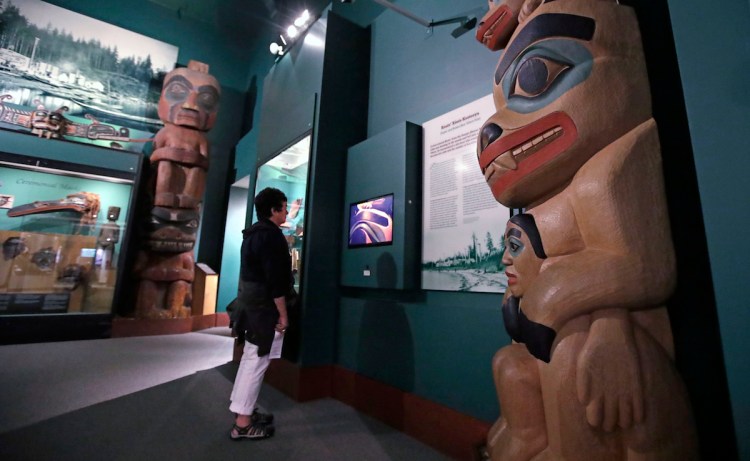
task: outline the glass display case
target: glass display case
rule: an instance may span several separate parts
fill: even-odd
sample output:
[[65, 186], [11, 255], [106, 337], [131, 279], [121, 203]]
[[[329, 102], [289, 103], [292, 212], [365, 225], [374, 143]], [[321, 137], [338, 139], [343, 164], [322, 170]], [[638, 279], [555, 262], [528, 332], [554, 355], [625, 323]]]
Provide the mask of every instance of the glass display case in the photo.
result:
[[0, 240], [3, 254], [0, 260], [0, 316], [78, 313], [111, 314], [123, 265], [123, 244], [134, 204], [136, 171], [125, 171], [4, 153], [0, 153]]
[[[292, 267], [295, 278], [295, 289], [299, 290], [304, 239], [305, 219], [305, 212], [311, 139], [311, 135], [307, 134], [297, 141], [260, 166], [257, 175], [255, 195], [266, 187], [274, 187], [284, 192], [288, 199], [288, 208], [289, 212], [286, 222], [281, 226], [288, 243], [292, 261]], [[253, 215], [253, 222], [257, 221], [257, 216]]]

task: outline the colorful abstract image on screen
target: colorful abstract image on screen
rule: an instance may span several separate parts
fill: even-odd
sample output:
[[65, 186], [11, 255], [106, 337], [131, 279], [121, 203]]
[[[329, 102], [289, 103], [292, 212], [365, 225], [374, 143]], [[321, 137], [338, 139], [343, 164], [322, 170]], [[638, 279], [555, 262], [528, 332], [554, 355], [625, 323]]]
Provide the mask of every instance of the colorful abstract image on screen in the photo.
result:
[[351, 204], [350, 208], [349, 231], [349, 239], [348, 243], [349, 247], [361, 247], [383, 245], [391, 244], [393, 239], [393, 194], [387, 195]]

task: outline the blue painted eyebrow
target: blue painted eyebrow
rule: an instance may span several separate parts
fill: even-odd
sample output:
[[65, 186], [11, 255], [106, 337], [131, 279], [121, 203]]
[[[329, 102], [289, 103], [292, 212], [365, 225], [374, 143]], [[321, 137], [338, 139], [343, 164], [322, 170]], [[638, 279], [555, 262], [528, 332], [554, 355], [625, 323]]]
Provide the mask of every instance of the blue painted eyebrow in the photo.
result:
[[529, 45], [541, 39], [551, 37], [565, 37], [589, 41], [593, 38], [595, 27], [595, 21], [591, 18], [576, 15], [551, 13], [537, 16], [527, 24], [506, 50], [496, 70], [495, 77], [495, 84], [499, 84], [500, 80], [516, 57]]

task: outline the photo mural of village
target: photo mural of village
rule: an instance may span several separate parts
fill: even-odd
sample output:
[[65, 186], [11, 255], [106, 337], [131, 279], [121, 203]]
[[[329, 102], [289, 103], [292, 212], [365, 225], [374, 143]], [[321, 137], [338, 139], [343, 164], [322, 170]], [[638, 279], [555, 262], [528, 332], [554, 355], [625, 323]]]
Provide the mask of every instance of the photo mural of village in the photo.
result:
[[496, 292], [505, 292], [507, 285], [507, 278], [504, 272], [505, 268], [501, 261], [504, 250], [504, 243], [501, 234], [494, 237], [488, 230], [482, 239], [474, 232], [463, 249], [449, 256], [433, 261], [424, 261], [422, 267], [423, 286], [438, 287], [442, 290], [453, 291]]
[[38, 0], [0, 0], [0, 128], [26, 132], [41, 137], [61, 139], [138, 152], [143, 151], [145, 144], [162, 126], [157, 114], [157, 106], [164, 75], [175, 67], [178, 51], [176, 47]]

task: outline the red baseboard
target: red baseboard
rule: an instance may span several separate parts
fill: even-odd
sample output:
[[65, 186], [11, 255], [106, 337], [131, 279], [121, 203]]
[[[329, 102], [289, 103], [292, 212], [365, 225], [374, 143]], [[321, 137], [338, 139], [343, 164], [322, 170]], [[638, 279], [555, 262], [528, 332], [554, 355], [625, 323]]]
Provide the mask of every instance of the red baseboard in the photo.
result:
[[301, 368], [296, 364], [283, 359], [272, 360], [268, 370], [265, 375], [265, 381], [269, 384], [286, 394], [296, 401], [303, 402], [331, 396], [331, 366]]
[[459, 460], [476, 461], [480, 459], [479, 449], [486, 444], [486, 440], [491, 424], [456, 411], [412, 394], [404, 394], [404, 432], [444, 453]]
[[298, 401], [304, 401], [326, 397], [332, 397], [409, 435], [458, 460], [475, 461], [479, 459], [478, 447], [484, 445], [490, 424], [436, 403], [334, 365], [321, 367], [301, 368], [297, 364], [281, 359], [274, 360], [266, 373], [266, 382]]
[[334, 367], [334, 376], [333, 397], [349, 405], [362, 412], [382, 421], [399, 430], [405, 432], [405, 392], [396, 388], [358, 374], [340, 367]]
[[220, 327], [218, 326], [225, 327], [223, 326], [229, 327], [230, 319], [228, 313], [224, 312], [214, 314], [216, 317], [216, 325], [214, 326]]
[[112, 326], [112, 337], [122, 337], [143, 336], [177, 334], [186, 333], [219, 326], [228, 326], [230, 320], [225, 312], [216, 314], [202, 315], [179, 319], [144, 319], [126, 318], [120, 317], [113, 319]]

